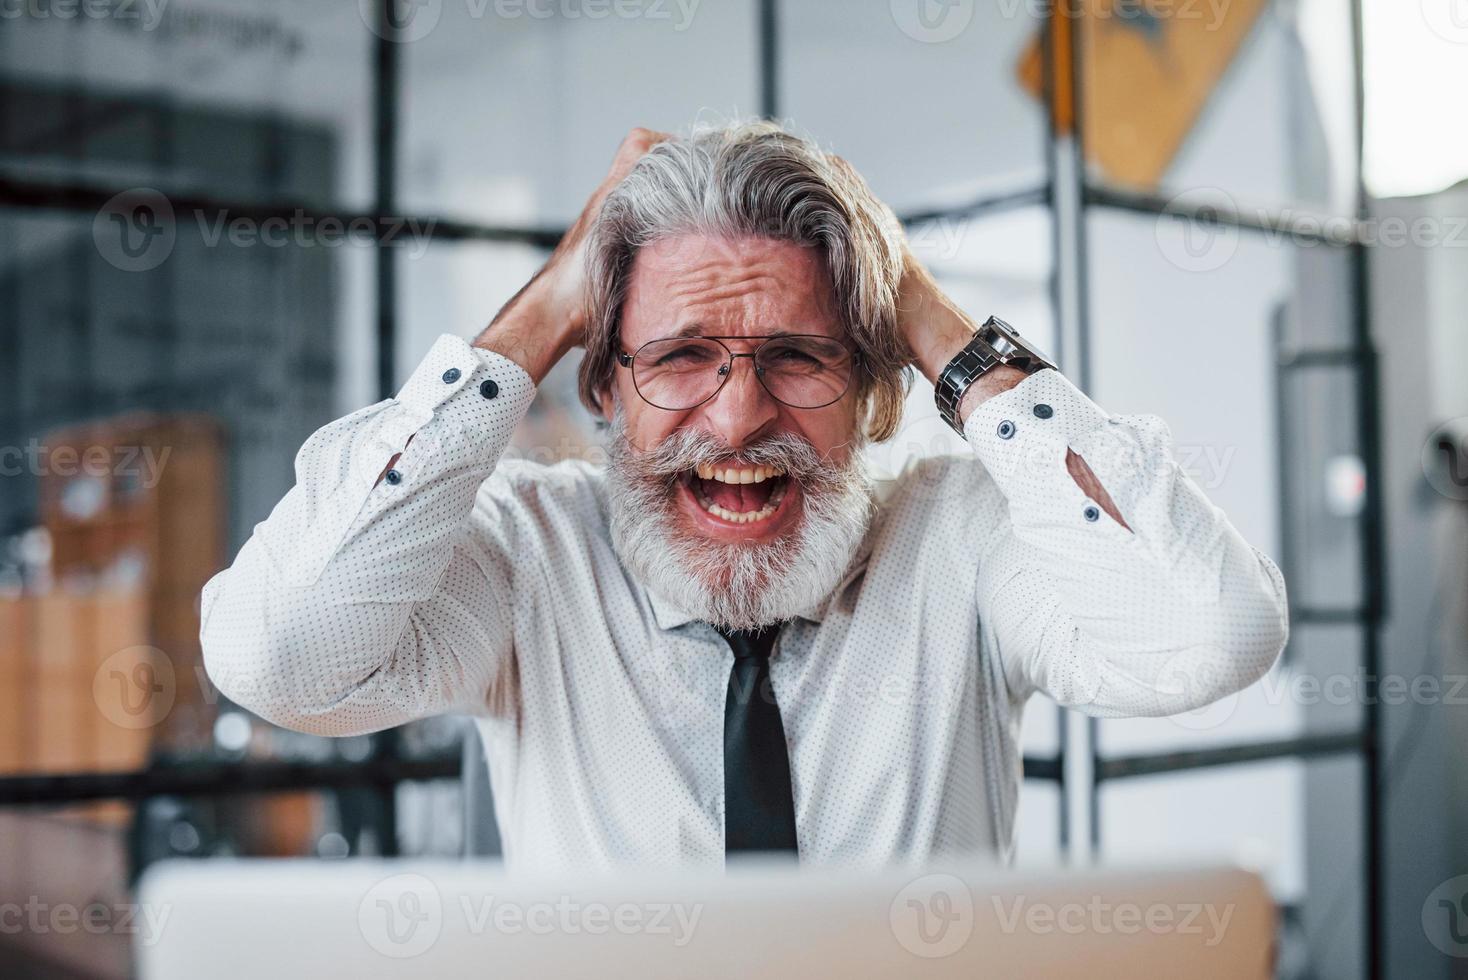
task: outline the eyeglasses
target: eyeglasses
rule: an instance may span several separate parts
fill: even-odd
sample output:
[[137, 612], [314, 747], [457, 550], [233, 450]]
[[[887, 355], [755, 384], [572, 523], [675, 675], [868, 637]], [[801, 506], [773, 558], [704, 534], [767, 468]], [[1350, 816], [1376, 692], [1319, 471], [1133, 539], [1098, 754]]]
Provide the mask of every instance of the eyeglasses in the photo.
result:
[[[803, 409], [822, 408], [839, 400], [849, 388], [859, 354], [835, 339], [819, 335], [787, 334], [763, 338], [700, 336], [666, 338], [649, 341], [632, 353], [617, 352], [618, 364], [631, 369], [635, 389], [646, 402], [663, 410], [682, 411], [692, 409], [714, 397], [728, 380], [736, 358], [751, 358], [756, 378], [770, 395], [787, 406]], [[734, 353], [722, 340], [763, 340], [752, 353]]]

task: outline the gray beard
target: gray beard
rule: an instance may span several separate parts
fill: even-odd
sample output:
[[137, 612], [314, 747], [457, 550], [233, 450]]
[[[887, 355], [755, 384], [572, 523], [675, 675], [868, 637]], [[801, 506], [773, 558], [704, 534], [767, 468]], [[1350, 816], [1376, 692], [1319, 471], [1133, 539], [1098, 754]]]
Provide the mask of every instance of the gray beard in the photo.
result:
[[[624, 418], [619, 407], [612, 422], [607, 482], [612, 545], [624, 566], [646, 587], [697, 618], [724, 629], [751, 629], [787, 620], [808, 611], [831, 595], [848, 571], [870, 523], [873, 507], [871, 487], [861, 453], [853, 450], [846, 465], [829, 465], [808, 442], [790, 434], [778, 435], [735, 453], [711, 435], [681, 429], [653, 450], [637, 451], [626, 439]], [[798, 525], [774, 541], [716, 543], [680, 528], [684, 520], [674, 503], [679, 477], [700, 464], [736, 459], [749, 465], [780, 465], [801, 491], [802, 516]]]

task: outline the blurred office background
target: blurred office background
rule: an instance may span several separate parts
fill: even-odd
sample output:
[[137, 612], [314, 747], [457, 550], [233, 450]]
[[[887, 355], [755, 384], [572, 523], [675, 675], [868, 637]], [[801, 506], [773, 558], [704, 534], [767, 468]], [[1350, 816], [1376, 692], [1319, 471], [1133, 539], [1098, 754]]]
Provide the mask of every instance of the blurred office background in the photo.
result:
[[[220, 699], [199, 669], [197, 593], [291, 485], [294, 451], [322, 423], [393, 393], [439, 332], [473, 335], [543, 261], [633, 125], [672, 130], [735, 116], [776, 115], [850, 160], [908, 223], [915, 249], [977, 319], [997, 311], [1040, 342], [1109, 411], [1158, 413], [1170, 423], [1180, 461], [1251, 542], [1282, 562], [1292, 591], [1292, 642], [1268, 679], [1220, 705], [1177, 719], [1091, 722], [1037, 701], [1028, 712], [1018, 863], [1226, 859], [1260, 869], [1280, 902], [1281, 977], [1464, 976], [1467, 942], [1468, 814], [1464, 500], [1468, 492], [1468, 141], [1458, 101], [1468, 82], [1468, 21], [1452, 0], [1069, 0], [625, 0], [139, 0], [132, 2], [0, 1], [0, 801], [0, 908], [95, 909], [107, 928], [12, 928], [0, 917], [0, 972], [8, 976], [128, 976], [131, 934], [116, 922], [140, 870], [163, 857], [493, 854], [497, 841], [477, 748], [459, 719], [434, 719], [371, 738], [332, 741], [281, 731]], [[514, 451], [545, 460], [599, 451], [567, 363], [547, 381]], [[878, 467], [961, 447], [933, 414], [930, 388], [918, 382], [902, 432], [872, 454]]]

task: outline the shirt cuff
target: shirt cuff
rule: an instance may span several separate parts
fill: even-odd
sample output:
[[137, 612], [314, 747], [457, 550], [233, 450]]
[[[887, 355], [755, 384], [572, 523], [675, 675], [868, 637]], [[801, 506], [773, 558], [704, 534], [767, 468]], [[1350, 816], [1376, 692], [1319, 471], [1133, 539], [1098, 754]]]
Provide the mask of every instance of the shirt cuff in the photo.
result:
[[400, 451], [409, 437], [436, 416], [489, 439], [508, 443], [508, 437], [526, 413], [536, 393], [534, 382], [523, 368], [508, 357], [473, 346], [459, 336], [442, 333], [394, 398], [402, 410], [383, 426], [380, 435], [389, 450]]
[[[1066, 467], [1067, 449], [1073, 449], [1091, 464], [1086, 448], [1096, 449], [1099, 443], [1109, 442], [1118, 422], [1056, 370], [1043, 369], [1006, 391], [985, 400], [970, 415], [963, 427], [966, 439], [1010, 504], [1013, 516], [1025, 523], [1055, 524], [1129, 536], [1129, 532], [1110, 516], [1078, 486]], [[1092, 467], [1103, 487], [1113, 493], [1101, 468]], [[1121, 432], [1114, 433], [1124, 444], [1129, 442]]]

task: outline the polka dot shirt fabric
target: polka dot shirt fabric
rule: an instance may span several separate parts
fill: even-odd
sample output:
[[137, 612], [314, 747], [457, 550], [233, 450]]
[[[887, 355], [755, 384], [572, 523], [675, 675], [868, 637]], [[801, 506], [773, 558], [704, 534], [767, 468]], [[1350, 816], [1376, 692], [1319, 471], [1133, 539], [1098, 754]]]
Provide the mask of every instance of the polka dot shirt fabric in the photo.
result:
[[[732, 652], [711, 627], [643, 588], [620, 564], [611, 545], [602, 470], [579, 461], [544, 466], [501, 457], [535, 394], [531, 379], [512, 361], [443, 335], [398, 395], [326, 425], [309, 438], [295, 459], [297, 483], [202, 594], [202, 639], [208, 673], [226, 697], [289, 729], [339, 736], [371, 732], [441, 712], [472, 714], [482, 732], [507, 863], [514, 866], [582, 871], [630, 865], [723, 865], [723, 713]], [[877, 488], [878, 514], [847, 577], [829, 597], [783, 628], [770, 667], [789, 742], [801, 860], [806, 863], [912, 864], [959, 853], [1010, 858], [1021, 771], [1020, 734], [1024, 704], [1037, 690], [1092, 716], [1159, 715], [1193, 709], [1249, 685], [1274, 664], [1288, 632], [1284, 581], [1272, 562], [1249, 546], [1169, 456], [1167, 428], [1156, 418], [1109, 416], [1057, 372], [1045, 370], [978, 406], [964, 427], [973, 455], [926, 458]], [[1067, 446], [1085, 458], [1132, 530], [1117, 523], [1078, 487], [1065, 468]]]

